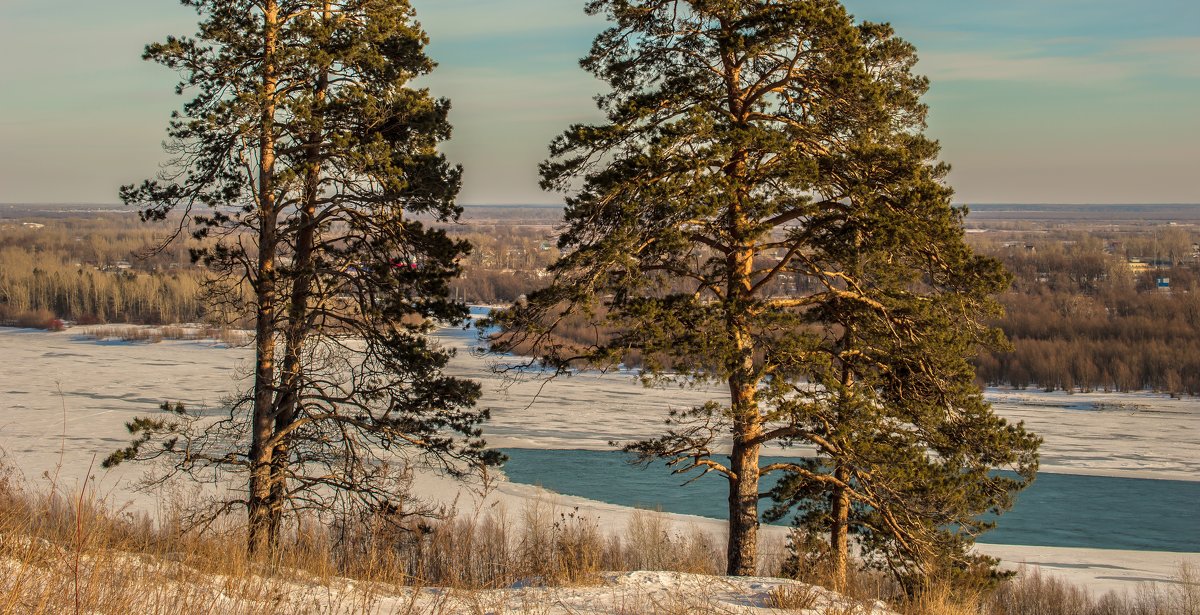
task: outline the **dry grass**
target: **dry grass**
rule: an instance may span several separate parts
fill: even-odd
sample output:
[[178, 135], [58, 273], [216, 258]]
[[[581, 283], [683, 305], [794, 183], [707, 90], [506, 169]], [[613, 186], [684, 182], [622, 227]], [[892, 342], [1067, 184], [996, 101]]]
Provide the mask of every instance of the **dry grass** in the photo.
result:
[[[721, 574], [724, 564], [721, 540], [700, 530], [674, 530], [663, 515], [646, 511], [634, 514], [624, 532], [605, 536], [594, 519], [535, 500], [514, 515], [498, 509], [471, 517], [451, 515], [440, 521], [402, 529], [388, 524], [303, 525], [292, 528], [277, 559], [257, 564], [247, 557], [240, 540], [242, 528], [233, 524], [201, 534], [181, 533], [170, 519], [160, 524], [111, 508], [86, 487], [75, 493], [28, 491], [0, 464], [0, 615], [67, 613], [480, 613], [574, 613], [560, 598], [566, 587], [594, 586], [614, 613], [690, 614], [731, 611], [712, 594], [719, 585], [682, 586], [668, 590], [611, 586], [608, 571], [669, 570], [686, 573]], [[879, 598], [892, 599], [894, 611], [906, 615], [1200, 615], [1200, 580], [1195, 569], [1183, 566], [1174, 584], [1145, 585], [1133, 592], [1095, 597], [1056, 578], [1029, 571], [989, 594], [936, 585], [915, 597], [901, 598], [882, 575], [860, 572], [850, 576], [846, 602], [830, 603], [817, 588], [792, 584], [765, 589], [757, 600], [763, 608], [828, 615], [863, 615], [879, 611]]]
[[[852, 567], [847, 572], [846, 584], [841, 593], [850, 599], [850, 604], [818, 610], [822, 615], [860, 615], [885, 604], [900, 615], [1200, 615], [1200, 569], [1182, 562], [1174, 578], [1164, 583], [1141, 583], [1133, 591], [1111, 592], [1100, 596], [1055, 576], [1042, 574], [1038, 568], [1021, 569], [1016, 577], [993, 588], [984, 582], [953, 585], [939, 579], [931, 579], [923, 590], [909, 596], [888, 574]], [[812, 549], [811, 553], [792, 554], [805, 563], [795, 576], [801, 581], [817, 586], [830, 587], [832, 575], [819, 551], [821, 544], [792, 536], [793, 543]]]
[[1200, 615], [1200, 570], [1182, 563], [1173, 582], [1164, 584], [1139, 584], [1137, 591], [1107, 594], [1097, 598], [1054, 577], [1043, 575], [1037, 571], [1025, 571], [1015, 580], [1007, 584], [986, 599], [985, 606], [987, 615]]
[[1070, 584], [1057, 577], [1045, 575], [1036, 569], [1022, 570], [1016, 578], [989, 592], [936, 585], [916, 596], [896, 600], [894, 608], [903, 615], [1200, 615], [1200, 576], [1194, 568], [1183, 563], [1172, 582], [1159, 584], [1141, 583], [1135, 591], [1111, 592], [1097, 597], [1083, 588]]
[[630, 570], [650, 562], [664, 569], [715, 572], [722, 562], [715, 541], [701, 532], [671, 532], [660, 514], [637, 514], [625, 535], [605, 537], [594, 520], [535, 501], [513, 516], [497, 510], [471, 519], [452, 515], [438, 522], [404, 528], [382, 523], [351, 527], [310, 524], [292, 528], [276, 560], [256, 564], [246, 554], [241, 541], [242, 529], [234, 524], [197, 534], [180, 532], [172, 519], [160, 524], [113, 509], [85, 487], [76, 493], [28, 491], [6, 471], [0, 473], [0, 613], [347, 613], [382, 612], [441, 613], [540, 612], [538, 595], [485, 590], [596, 585], [603, 583], [602, 570]]
[[821, 592], [815, 586], [805, 585], [801, 586], [781, 586], [770, 591], [768, 597], [767, 606], [776, 609], [796, 610], [809, 609], [816, 605], [821, 597]]
[[[333, 541], [336, 574], [364, 578], [377, 578], [388, 582], [465, 589], [492, 589], [519, 586], [537, 587], [599, 584], [602, 572], [641, 570], [666, 570], [704, 574], [719, 574], [724, 568], [723, 548], [712, 536], [700, 530], [672, 531], [663, 514], [636, 511], [623, 535], [604, 535], [595, 520], [584, 517], [576, 510], [565, 511], [546, 502], [533, 500], [514, 516], [500, 509], [475, 517], [452, 516], [412, 531], [383, 525], [354, 528]], [[363, 562], [370, 562], [370, 569], [362, 569]]]

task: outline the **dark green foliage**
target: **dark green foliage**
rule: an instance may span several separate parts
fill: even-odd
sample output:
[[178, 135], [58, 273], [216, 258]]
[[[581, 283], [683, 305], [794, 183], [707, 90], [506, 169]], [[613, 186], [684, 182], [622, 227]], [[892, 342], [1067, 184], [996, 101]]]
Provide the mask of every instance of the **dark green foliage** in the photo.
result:
[[[450, 136], [449, 103], [408, 85], [435, 66], [423, 52], [427, 39], [405, 0], [183, 0], [201, 15], [199, 34], [148, 46], [146, 57], [181, 73], [180, 91], [195, 96], [170, 122], [171, 151], [179, 156], [172, 174], [121, 190], [122, 198], [152, 221], [183, 213], [182, 231], [205, 241], [192, 255], [219, 274], [208, 286], [212, 298], [256, 320], [256, 366], [253, 392], [232, 402], [229, 415], [220, 421], [192, 413], [173, 430], [149, 423], [139, 426], [141, 436], [180, 438], [179, 446], [157, 449], [133, 447], [119, 459], [170, 456], [183, 473], [214, 469], [249, 473], [247, 499], [227, 502], [220, 511], [243, 505], [249, 508], [252, 550], [275, 540], [285, 510], [416, 512], [404, 504], [408, 468], [428, 462], [455, 474], [500, 462], [500, 454], [485, 449], [477, 426], [488, 414], [473, 408], [479, 385], [442, 374], [450, 355], [425, 337], [437, 323], [460, 324], [467, 315], [466, 306], [447, 299], [448, 282], [460, 273], [459, 261], [471, 247], [413, 219], [419, 213], [443, 223], [456, 221], [461, 212], [455, 203], [462, 170], [448, 164], [436, 147]], [[246, 280], [254, 294], [239, 291]]]
[[[992, 298], [1010, 279], [995, 261], [975, 256], [963, 241], [963, 210], [952, 207], [936, 143], [923, 136], [925, 79], [912, 74], [915, 51], [883, 24], [855, 24], [839, 3], [831, 0], [756, 1], [595, 0], [588, 11], [606, 14], [615, 26], [598, 37], [583, 65], [612, 87], [599, 101], [608, 119], [602, 125], [572, 127], [552, 145], [553, 159], [542, 165], [544, 187], [571, 192], [552, 285], [497, 320], [511, 332], [508, 347], [551, 339], [554, 324], [563, 313], [591, 315], [619, 333], [570, 355], [546, 342], [540, 350], [544, 362], [561, 368], [581, 358], [603, 366], [639, 350], [650, 380], [724, 383], [730, 397], [671, 417], [665, 436], [625, 447], [644, 462], [663, 458], [678, 471], [718, 471], [730, 480], [730, 574], [753, 574], [759, 475], [782, 471], [788, 477], [772, 494], [783, 507], [803, 506], [806, 527], [830, 533], [835, 568], [845, 567], [847, 529], [854, 528], [870, 559], [906, 578], [945, 560], [959, 567], [975, 564], [965, 551], [985, 525], [974, 520], [980, 513], [1003, 510], [1036, 470], [1036, 438], [994, 416], [976, 388], [969, 360], [981, 346], [1000, 344], [1002, 337], [984, 323], [999, 312]], [[817, 461], [758, 466], [758, 452], [772, 442], [806, 448]], [[997, 478], [997, 468], [1016, 470], [1020, 479]], [[771, 292], [784, 279], [793, 291]], [[716, 453], [731, 449], [727, 463]]]

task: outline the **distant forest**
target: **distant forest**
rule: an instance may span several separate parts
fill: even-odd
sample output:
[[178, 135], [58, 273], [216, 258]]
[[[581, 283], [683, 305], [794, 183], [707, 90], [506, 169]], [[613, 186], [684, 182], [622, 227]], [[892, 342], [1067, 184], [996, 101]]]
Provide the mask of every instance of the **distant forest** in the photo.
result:
[[169, 229], [142, 226], [133, 214], [78, 214], [74, 216], [0, 219], [0, 323], [49, 328], [56, 319], [85, 324], [120, 322], [147, 324], [168, 324], [211, 320], [205, 310], [201, 294], [204, 271], [192, 266], [186, 248], [177, 248], [153, 254], [147, 253]]
[[1011, 353], [985, 353], [977, 359], [978, 376], [985, 384], [1072, 391], [1133, 391], [1148, 390], [1177, 394], [1200, 395], [1200, 295], [1198, 291], [1195, 231], [1171, 226], [1165, 230], [1124, 233], [1120, 239], [1098, 239], [1092, 234], [1060, 233], [1027, 242], [982, 243], [979, 250], [1000, 258], [1015, 277], [1013, 291], [1000, 298], [1008, 313], [999, 324], [1013, 345]]
[[[999, 258], [1015, 276], [1013, 290], [999, 298], [1008, 312], [999, 323], [1012, 344], [1012, 352], [986, 352], [976, 359], [980, 384], [1071, 391], [1153, 391], [1200, 396], [1200, 226], [1123, 218], [1084, 226], [1062, 222], [1056, 212], [1044, 220], [1019, 219], [987, 210], [972, 225], [971, 241], [979, 252]], [[49, 327], [59, 320], [80, 324], [114, 323], [165, 324], [193, 322], [222, 326], [238, 320], [238, 315], [210, 313], [203, 299], [204, 269], [192, 265], [185, 246], [149, 253], [171, 228], [143, 226], [130, 214], [73, 212], [16, 216], [11, 211], [0, 214], [0, 324]], [[519, 207], [469, 208], [462, 223], [448, 229], [476, 246], [464, 263], [465, 275], [453, 283], [452, 294], [471, 304], [506, 304], [545, 283], [544, 268], [559, 255], [553, 239], [562, 212], [555, 208]], [[586, 343], [605, 332], [583, 326], [560, 331], [565, 342]], [[794, 280], [777, 292], [803, 288], [803, 280]], [[640, 357], [628, 356], [625, 363], [636, 366]]]

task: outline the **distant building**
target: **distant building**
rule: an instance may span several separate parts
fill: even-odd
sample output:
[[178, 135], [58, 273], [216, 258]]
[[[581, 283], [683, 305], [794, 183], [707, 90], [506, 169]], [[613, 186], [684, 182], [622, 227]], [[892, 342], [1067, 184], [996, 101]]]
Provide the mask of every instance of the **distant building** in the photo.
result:
[[1139, 258], [1129, 258], [1127, 262], [1132, 273], [1139, 274], [1150, 270], [1150, 264]]
[[123, 273], [132, 270], [132, 264], [127, 261], [117, 261], [117, 262], [100, 267], [100, 271], [107, 273]]
[[44, 224], [28, 222], [24, 222], [26, 223], [22, 223], [22, 226], [27, 229], [36, 230], [44, 228], [45, 226]]
[[1141, 273], [1151, 270], [1172, 269], [1176, 264], [1171, 259], [1163, 258], [1130, 257], [1127, 262], [1130, 269], [1133, 273]]

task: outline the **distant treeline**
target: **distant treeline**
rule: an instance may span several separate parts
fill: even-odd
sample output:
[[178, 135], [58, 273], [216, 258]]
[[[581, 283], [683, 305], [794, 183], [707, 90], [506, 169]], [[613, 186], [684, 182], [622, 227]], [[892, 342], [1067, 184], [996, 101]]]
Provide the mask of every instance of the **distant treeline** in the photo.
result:
[[150, 255], [146, 250], [156, 244], [163, 231], [141, 227], [129, 216], [110, 215], [85, 219], [55, 219], [40, 227], [36, 224], [6, 223], [0, 226], [0, 323], [47, 327], [58, 319], [87, 324], [114, 322], [149, 324], [166, 324], [204, 321], [206, 316], [202, 294], [203, 270], [192, 267], [186, 251], [178, 250]]
[[[1023, 252], [1000, 255], [1016, 278], [1013, 292], [1001, 298], [1008, 312], [1000, 324], [1015, 348], [1012, 353], [986, 353], [977, 360], [979, 378], [986, 384], [1050, 390], [1156, 391], [1177, 394], [1200, 395], [1200, 299], [1193, 262], [1177, 259], [1156, 269], [1136, 270], [1127, 257], [1077, 246], [1073, 250], [1048, 254]], [[1159, 277], [1170, 279], [1170, 291], [1157, 289]]]
[[[1023, 243], [1013, 246], [983, 244], [979, 249], [1003, 260], [1015, 278], [1012, 291], [999, 298], [1006, 308], [1006, 316], [997, 322], [1012, 343], [1012, 352], [984, 352], [976, 361], [981, 384], [1072, 391], [1155, 391], [1176, 394], [1200, 395], [1200, 286], [1197, 282], [1195, 259], [1179, 237], [1171, 251], [1182, 255], [1149, 269], [1103, 242], [1057, 238], [1040, 240], [1037, 245]], [[612, 329], [592, 326], [580, 318], [568, 318], [545, 343], [569, 354], [576, 346], [593, 343], [612, 334]], [[1124, 246], [1137, 255], [1155, 247], [1152, 237], [1127, 237]], [[637, 366], [642, 358], [634, 351], [621, 358], [625, 366]], [[1158, 290], [1158, 278], [1170, 278], [1170, 292]], [[1157, 247], [1164, 247], [1164, 237], [1158, 236]]]
[[1045, 297], [1017, 296], [1006, 299], [1010, 315], [1001, 324], [1015, 347], [1012, 353], [986, 353], [978, 359], [978, 375], [987, 385], [1009, 384], [1018, 388], [1035, 387], [1048, 390], [1117, 391], [1152, 390], [1173, 393], [1200, 394], [1200, 336], [1198, 332], [1197, 314], [1200, 310], [1200, 297], [1193, 295], [1148, 297], [1120, 308], [1099, 300], [1084, 307], [1092, 311], [1089, 315], [1063, 314], [1061, 302]]
[[[1179, 226], [1164, 230], [1121, 233], [1118, 242], [1092, 233], [1014, 231], [989, 234], [975, 242], [979, 251], [1000, 258], [1015, 276], [1013, 291], [1000, 298], [1008, 312], [998, 324], [1012, 341], [1013, 352], [986, 352], [976, 360], [981, 383], [1051, 390], [1157, 391], [1200, 396], [1200, 289], [1194, 243], [1200, 238]], [[89, 217], [43, 219], [45, 227], [27, 226], [20, 221], [0, 220], [0, 323], [47, 327], [57, 318], [86, 324], [116, 322], [154, 324], [222, 321], [206, 311], [202, 285], [208, 272], [192, 266], [184, 246], [148, 256], [147, 248], [158, 244], [166, 229], [143, 226], [127, 215], [94, 214]], [[558, 256], [552, 223], [536, 218], [515, 220], [475, 220], [448, 230], [476, 246], [464, 264], [465, 275], [451, 285], [457, 297], [471, 303], [505, 304], [544, 284], [541, 270]], [[557, 341], [565, 346], [592, 343], [611, 332], [573, 321], [557, 332]], [[635, 351], [622, 358], [626, 365], [636, 366], [642, 359]], [[1158, 290], [1158, 278], [1170, 278], [1170, 293]], [[802, 290], [799, 280], [779, 291]]]
[[552, 224], [523, 224], [519, 222], [512, 225], [483, 221], [448, 227], [448, 231], [470, 242], [473, 248], [463, 264], [464, 272], [463, 276], [451, 282], [451, 295], [469, 303], [490, 305], [510, 303], [545, 284], [539, 274], [558, 257]]
[[[131, 214], [81, 213], [75, 218], [68, 213], [0, 219], [0, 324], [44, 327], [59, 319], [85, 324], [106, 323], [166, 324], [189, 322], [227, 324], [237, 316], [215, 316], [207, 312], [202, 285], [209, 273], [192, 265], [186, 245], [176, 242], [164, 251], [154, 251], [173, 227], [143, 225]], [[543, 284], [539, 274], [558, 254], [552, 238], [554, 218], [562, 214], [552, 209], [526, 208], [500, 208], [481, 211], [493, 217], [448, 227], [450, 232], [471, 242], [474, 247], [464, 264], [465, 275], [452, 282], [452, 294], [465, 302], [483, 304], [509, 303]]]

